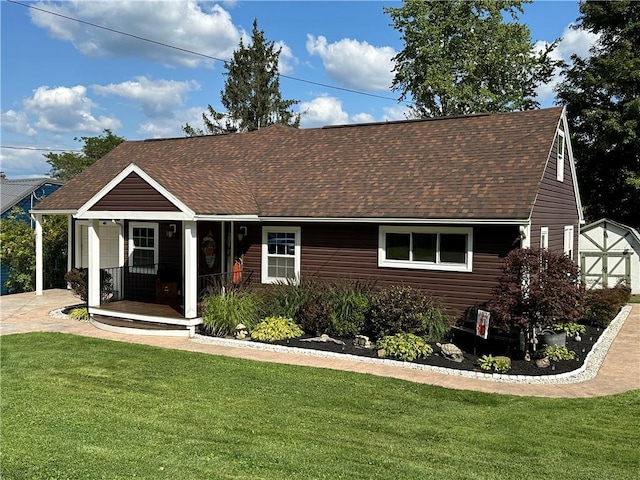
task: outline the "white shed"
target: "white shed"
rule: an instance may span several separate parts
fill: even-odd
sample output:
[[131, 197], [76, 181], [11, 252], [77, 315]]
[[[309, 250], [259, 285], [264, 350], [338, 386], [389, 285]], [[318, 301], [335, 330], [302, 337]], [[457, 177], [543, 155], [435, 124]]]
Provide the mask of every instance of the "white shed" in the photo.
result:
[[626, 282], [631, 288], [633, 294], [640, 294], [640, 233], [637, 229], [606, 219], [601, 219], [582, 228], [580, 235], [579, 244], [582, 278], [588, 289], [605, 287], [612, 287], [622, 282]]

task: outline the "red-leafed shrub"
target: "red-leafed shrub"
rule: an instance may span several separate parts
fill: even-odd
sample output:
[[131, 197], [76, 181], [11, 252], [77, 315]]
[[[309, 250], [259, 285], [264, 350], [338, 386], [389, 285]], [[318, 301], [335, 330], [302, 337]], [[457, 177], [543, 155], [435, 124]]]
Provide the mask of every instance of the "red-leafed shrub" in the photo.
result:
[[584, 318], [587, 322], [605, 327], [614, 319], [621, 307], [630, 301], [631, 289], [625, 285], [620, 285], [613, 288], [594, 289], [586, 292], [584, 302]]
[[510, 252], [504, 262], [503, 271], [493, 297], [489, 304], [489, 308], [492, 313], [492, 325], [504, 331], [530, 331], [535, 325], [548, 326], [554, 323], [571, 323], [581, 319], [584, 288], [580, 281], [579, 269], [573, 261], [561, 252], [555, 252], [544, 249], [517, 249]]

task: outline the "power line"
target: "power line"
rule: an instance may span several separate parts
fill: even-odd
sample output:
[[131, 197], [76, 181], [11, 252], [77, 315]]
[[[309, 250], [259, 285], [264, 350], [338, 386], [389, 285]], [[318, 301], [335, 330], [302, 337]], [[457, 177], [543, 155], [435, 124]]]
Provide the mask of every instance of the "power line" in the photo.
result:
[[[162, 42], [115, 29], [48, 10], [42, 8], [12, 0], [5, 0], [8, 2], [55, 16], [107, 31], [168, 48], [172, 49], [218, 62], [224, 63], [226, 60], [198, 52]], [[282, 74], [278, 77], [303, 83], [360, 95], [411, 105], [414, 103], [382, 95], [374, 94], [357, 90], [304, 79]]]
[[16, 146], [0, 145], [0, 148], [12, 149], [17, 150], [29, 150], [36, 151], [59, 152], [82, 152], [82, 150], [74, 149], [53, 149], [33, 147], [21, 146]]

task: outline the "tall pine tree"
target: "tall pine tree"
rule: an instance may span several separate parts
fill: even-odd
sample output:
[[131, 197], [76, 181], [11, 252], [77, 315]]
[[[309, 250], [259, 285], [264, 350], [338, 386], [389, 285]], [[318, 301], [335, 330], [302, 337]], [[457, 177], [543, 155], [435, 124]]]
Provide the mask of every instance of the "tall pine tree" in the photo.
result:
[[580, 4], [581, 15], [575, 28], [598, 34], [599, 39], [587, 59], [574, 55], [570, 64], [564, 70], [564, 79], [557, 89], [559, 103], [566, 105], [571, 132], [578, 179], [588, 221], [594, 221], [604, 216], [636, 227], [640, 225], [640, 2], [619, 0], [614, 2], [601, 2], [587, 1]]
[[291, 107], [300, 102], [293, 100], [283, 100], [280, 90], [278, 63], [281, 49], [276, 49], [273, 42], [266, 42], [263, 31], [258, 30], [257, 20], [254, 20], [252, 33], [251, 44], [246, 46], [241, 39], [238, 49], [233, 54], [232, 59], [224, 64], [227, 77], [221, 95], [221, 102], [227, 113], [218, 112], [209, 104], [203, 115], [204, 129], [195, 128], [186, 123], [182, 130], [189, 136], [235, 132], [253, 131], [272, 124], [281, 124], [299, 127], [300, 115], [291, 111]]

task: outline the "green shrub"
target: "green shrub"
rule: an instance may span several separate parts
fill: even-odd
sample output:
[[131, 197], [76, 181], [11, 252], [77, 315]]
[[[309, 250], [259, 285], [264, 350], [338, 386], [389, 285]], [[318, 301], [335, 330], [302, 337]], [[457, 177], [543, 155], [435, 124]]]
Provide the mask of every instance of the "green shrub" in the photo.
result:
[[552, 325], [553, 331], [560, 332], [565, 332], [568, 338], [572, 338], [577, 336], [575, 335], [583, 335], [586, 331], [586, 326], [576, 323], [557, 323]]
[[222, 294], [213, 294], [206, 297], [203, 302], [203, 322], [205, 331], [214, 336], [225, 336], [233, 334], [237, 325], [241, 323], [246, 325], [250, 331], [261, 315], [261, 304], [260, 297], [254, 293], [249, 291], [232, 291]]
[[265, 285], [261, 292], [265, 315], [273, 316], [277, 316], [281, 315], [288, 318], [295, 318], [301, 305], [305, 302], [308, 296], [309, 290], [308, 286], [304, 283], [299, 285], [291, 282], [281, 282], [269, 285]]
[[442, 340], [448, 332], [450, 327], [449, 321], [442, 309], [433, 299], [419, 290], [410, 287], [392, 286], [381, 291], [373, 297], [368, 321], [370, 332], [376, 339], [399, 333], [409, 333], [423, 337], [433, 342]]
[[305, 332], [312, 334], [331, 334], [331, 306], [327, 298], [319, 292], [312, 292], [299, 308], [295, 318], [297, 322]]
[[571, 360], [575, 359], [576, 353], [573, 351], [568, 350], [567, 346], [547, 346], [543, 349], [542, 354], [548, 358], [553, 361], [567, 360]]
[[361, 333], [365, 327], [366, 317], [371, 305], [371, 299], [373, 288], [371, 285], [358, 282], [352, 283], [345, 281], [341, 282], [335, 282], [330, 285], [328, 290], [331, 307], [331, 328], [332, 334], [339, 336], [354, 336]]
[[377, 342], [377, 349], [385, 349], [386, 355], [406, 361], [412, 361], [418, 358], [425, 358], [429, 356], [433, 353], [433, 348], [421, 338], [413, 334], [407, 333], [400, 333], [390, 336], [386, 336]]
[[76, 307], [78, 308], [74, 308], [68, 313], [70, 319], [81, 321], [85, 321], [89, 320], [89, 316], [88, 309], [85, 307]]
[[625, 284], [611, 288], [595, 289], [586, 292], [584, 300], [584, 320], [592, 324], [599, 325], [605, 327], [613, 320], [618, 313], [621, 307], [629, 302], [631, 290]]
[[490, 354], [488, 355], [484, 355], [477, 360], [478, 364], [482, 370], [489, 371], [493, 370], [499, 373], [505, 373], [509, 371], [511, 367], [511, 361], [508, 357], [500, 356], [493, 356]]
[[299, 337], [304, 333], [296, 323], [291, 318], [279, 317], [267, 317], [251, 331], [251, 338], [260, 341], [272, 342], [286, 339]]
[[487, 371], [493, 370], [492, 369], [496, 358], [489, 354], [490, 355], [483, 355], [482, 357], [478, 358], [477, 362], [481, 369]]

